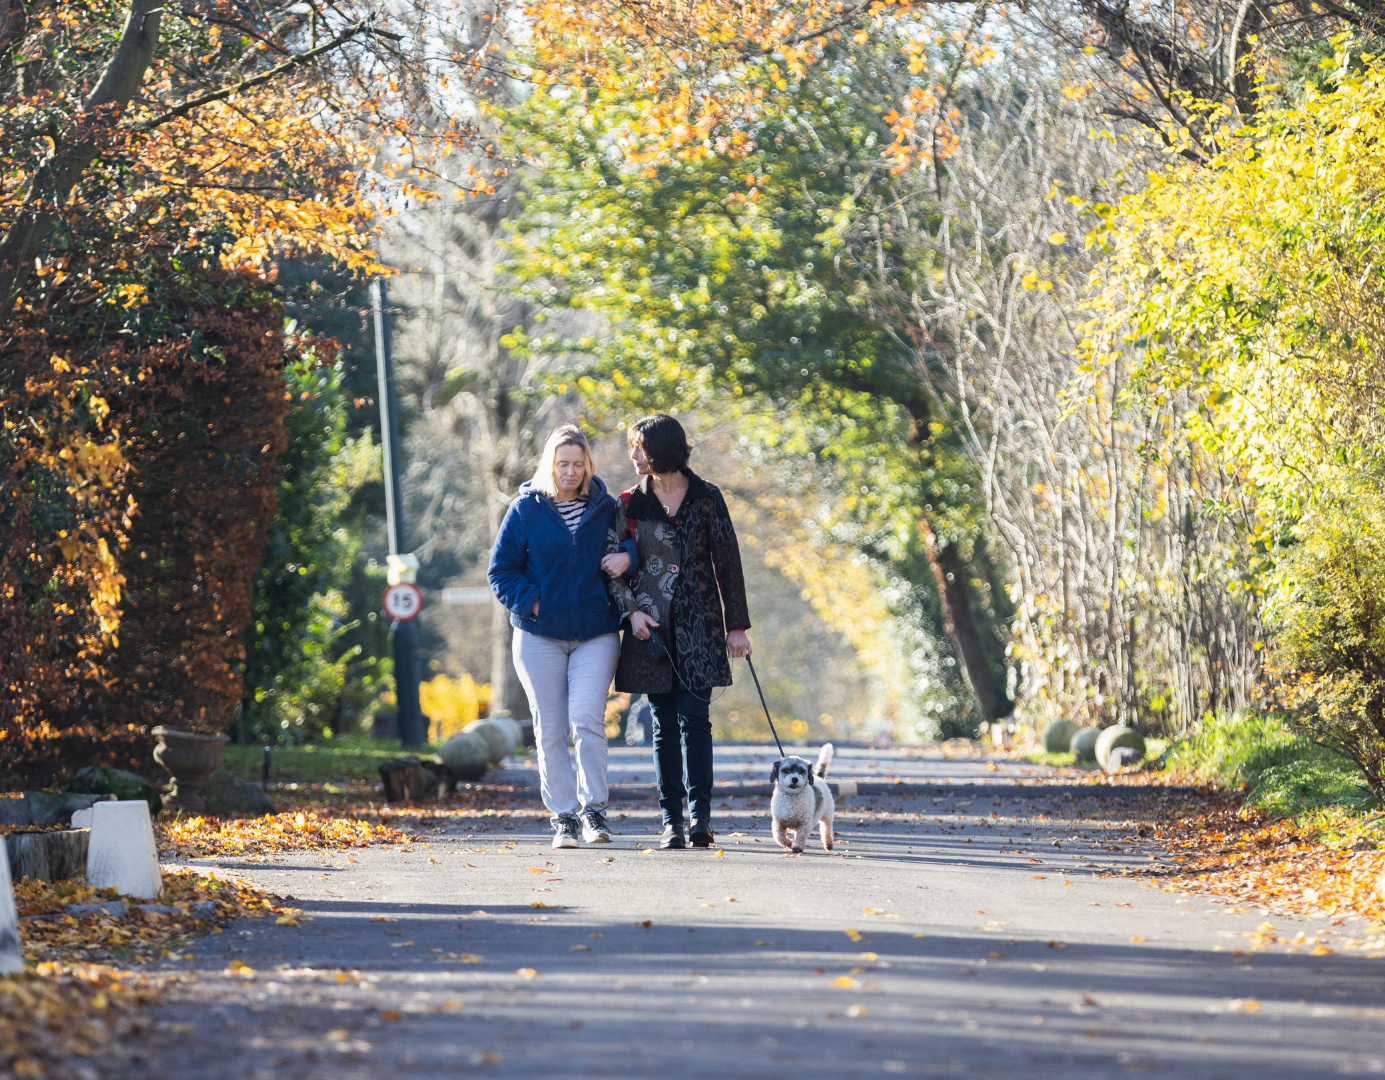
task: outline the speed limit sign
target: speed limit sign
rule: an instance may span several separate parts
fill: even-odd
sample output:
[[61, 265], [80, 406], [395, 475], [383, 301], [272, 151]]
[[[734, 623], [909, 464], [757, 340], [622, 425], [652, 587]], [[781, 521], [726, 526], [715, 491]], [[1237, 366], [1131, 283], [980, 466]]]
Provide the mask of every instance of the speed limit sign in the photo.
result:
[[385, 613], [392, 618], [399, 621], [407, 621], [417, 617], [421, 610], [422, 598], [419, 589], [411, 583], [399, 583], [388, 587], [385, 592], [383, 604]]

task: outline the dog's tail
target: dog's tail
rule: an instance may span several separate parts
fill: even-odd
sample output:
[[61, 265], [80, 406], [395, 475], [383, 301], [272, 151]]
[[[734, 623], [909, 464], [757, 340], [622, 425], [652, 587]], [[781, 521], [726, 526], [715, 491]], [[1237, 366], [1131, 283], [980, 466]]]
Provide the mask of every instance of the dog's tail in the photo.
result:
[[813, 771], [815, 775], [821, 778], [825, 778], [833, 758], [834, 752], [834, 747], [830, 742], [823, 745], [820, 751], [817, 763]]

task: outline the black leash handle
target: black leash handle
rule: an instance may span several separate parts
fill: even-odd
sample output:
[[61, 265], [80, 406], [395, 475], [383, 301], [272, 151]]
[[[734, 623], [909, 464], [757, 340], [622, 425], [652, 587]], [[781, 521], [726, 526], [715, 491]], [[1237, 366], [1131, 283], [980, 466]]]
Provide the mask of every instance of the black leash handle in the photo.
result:
[[782, 759], [786, 756], [769, 712], [764, 694], [759, 682], [753, 663], [749, 655], [745, 655], [746, 660], [753, 678], [771, 731]]

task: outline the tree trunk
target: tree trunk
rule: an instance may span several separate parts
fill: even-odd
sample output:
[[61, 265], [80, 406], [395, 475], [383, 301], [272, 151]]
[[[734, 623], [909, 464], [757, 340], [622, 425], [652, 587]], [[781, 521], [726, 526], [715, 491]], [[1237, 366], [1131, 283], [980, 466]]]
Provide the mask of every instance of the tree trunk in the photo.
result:
[[945, 630], [963, 664], [966, 677], [986, 717], [992, 720], [1008, 717], [1015, 707], [1005, 691], [1005, 673], [1003, 667], [998, 670], [987, 653], [971, 604], [967, 587], [968, 571], [953, 542], [939, 542], [926, 519], [921, 523], [927, 555], [936, 583]]
[[85, 873], [90, 833], [90, 829], [73, 829], [8, 834], [4, 839], [12, 877], [16, 880], [26, 876], [34, 880], [62, 881]]

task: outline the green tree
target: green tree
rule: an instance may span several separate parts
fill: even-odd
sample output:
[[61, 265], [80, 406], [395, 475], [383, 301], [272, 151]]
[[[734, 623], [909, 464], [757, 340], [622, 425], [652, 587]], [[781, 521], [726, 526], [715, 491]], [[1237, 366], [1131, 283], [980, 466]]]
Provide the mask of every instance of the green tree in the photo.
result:
[[927, 596], [987, 717], [1010, 713], [1002, 648], [1008, 606], [984, 555], [974, 471], [953, 436], [949, 416], [931, 389], [928, 352], [884, 318], [884, 279], [899, 270], [903, 252], [878, 229], [878, 204], [891, 193], [893, 166], [880, 150], [894, 138], [885, 108], [905, 61], [883, 44], [843, 50], [798, 75], [770, 58], [745, 63], [736, 75], [759, 96], [756, 117], [742, 132], [664, 165], [630, 165], [620, 153], [624, 141], [642, 120], [635, 86], [561, 86], [535, 94], [509, 116], [517, 138], [540, 162], [518, 230], [516, 271], [529, 295], [552, 312], [574, 307], [601, 317], [601, 334], [579, 335], [566, 326], [545, 336], [512, 339], [530, 349], [583, 355], [590, 363], [572, 377], [588, 399], [629, 408], [711, 406], [734, 418], [760, 446], [828, 467], [859, 530], [858, 544]]
[[342, 366], [322, 356], [322, 343], [307, 343], [291, 353], [284, 372], [290, 404], [286, 422], [289, 444], [281, 456], [277, 512], [270, 525], [262, 565], [255, 578], [254, 618], [246, 633], [244, 733], [291, 742], [316, 736], [338, 725], [344, 714], [358, 712], [380, 687], [388, 661], [342, 640], [354, 627], [343, 595], [349, 588], [362, 541], [343, 517], [360, 485], [379, 477], [379, 455], [367, 429], [354, 437], [348, 434]]

